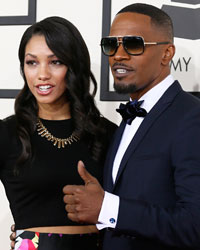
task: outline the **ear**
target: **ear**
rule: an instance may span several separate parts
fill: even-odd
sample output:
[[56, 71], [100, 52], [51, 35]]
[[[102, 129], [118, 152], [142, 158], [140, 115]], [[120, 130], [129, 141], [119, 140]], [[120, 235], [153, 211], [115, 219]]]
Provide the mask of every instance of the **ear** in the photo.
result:
[[169, 46], [168, 44], [163, 52], [162, 59], [162, 64], [164, 65], [168, 65], [169, 63], [172, 59], [175, 53], [175, 46], [173, 44], [169, 44]]

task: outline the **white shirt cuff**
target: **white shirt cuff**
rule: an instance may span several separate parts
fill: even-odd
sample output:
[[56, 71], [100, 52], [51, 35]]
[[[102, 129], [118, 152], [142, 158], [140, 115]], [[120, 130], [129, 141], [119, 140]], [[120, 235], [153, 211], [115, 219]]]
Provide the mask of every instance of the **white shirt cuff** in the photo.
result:
[[100, 230], [107, 227], [114, 228], [116, 227], [118, 214], [119, 206], [119, 200], [120, 200], [118, 196], [107, 192], [105, 192], [105, 194], [101, 209], [98, 219], [99, 224], [96, 224], [97, 228]]

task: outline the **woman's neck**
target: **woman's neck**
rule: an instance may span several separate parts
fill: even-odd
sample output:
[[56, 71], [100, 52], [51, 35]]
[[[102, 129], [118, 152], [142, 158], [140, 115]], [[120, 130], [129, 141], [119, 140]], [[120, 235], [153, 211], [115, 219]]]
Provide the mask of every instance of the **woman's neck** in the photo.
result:
[[48, 120], [62, 120], [71, 118], [69, 103], [67, 102], [65, 103], [56, 105], [44, 104], [38, 104], [39, 109], [38, 116], [41, 118]]

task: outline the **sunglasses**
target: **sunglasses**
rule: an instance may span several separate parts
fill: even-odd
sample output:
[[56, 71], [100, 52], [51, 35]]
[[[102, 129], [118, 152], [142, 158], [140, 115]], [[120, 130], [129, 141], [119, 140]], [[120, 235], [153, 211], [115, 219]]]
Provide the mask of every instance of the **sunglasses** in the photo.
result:
[[122, 44], [124, 49], [128, 54], [136, 56], [144, 53], [145, 45], [155, 45], [168, 44], [171, 42], [145, 42], [143, 38], [144, 37], [136, 36], [121, 36], [115, 37], [109, 36], [101, 39], [101, 44], [102, 52], [107, 56], [112, 56], [116, 53], [118, 48], [120, 44]]

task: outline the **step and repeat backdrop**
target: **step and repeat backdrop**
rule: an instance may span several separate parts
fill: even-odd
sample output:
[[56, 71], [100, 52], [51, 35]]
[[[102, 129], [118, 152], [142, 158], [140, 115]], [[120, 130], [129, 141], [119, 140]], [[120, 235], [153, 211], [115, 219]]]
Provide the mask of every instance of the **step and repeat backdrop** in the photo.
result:
[[[200, 97], [200, 6], [200, 0], [148, 0], [144, 1], [122, 0], [75, 0], [71, 1], [61, 0], [57, 1], [49, 0], [22, 0], [18, 1], [14, 0], [0, 0], [0, 53], [1, 57], [0, 64], [0, 119], [13, 114], [15, 97], [23, 84], [19, 69], [18, 54], [18, 48], [21, 37], [27, 27], [37, 21], [49, 16], [61, 16], [69, 20], [76, 25], [87, 43], [91, 57], [91, 66], [98, 83], [98, 91], [96, 97], [96, 102], [102, 114], [111, 120], [119, 124], [121, 118], [114, 111], [118, 106], [120, 101], [128, 100], [128, 96], [123, 96], [116, 94], [113, 90], [113, 82], [108, 65], [108, 61], [106, 57], [101, 54], [101, 50], [99, 45], [101, 37], [109, 34], [110, 25], [115, 15], [122, 7], [135, 2], [151, 4], [163, 9], [170, 15], [174, 23], [176, 54], [170, 65], [172, 74], [174, 78], [179, 80], [183, 88], [187, 91], [199, 97]], [[9, 249], [9, 242], [10, 226], [13, 222], [12, 216], [10, 212], [4, 189], [0, 182], [0, 235], [1, 249]]]

